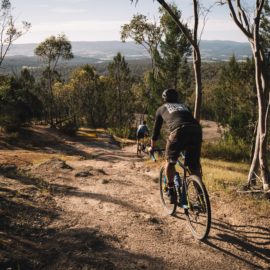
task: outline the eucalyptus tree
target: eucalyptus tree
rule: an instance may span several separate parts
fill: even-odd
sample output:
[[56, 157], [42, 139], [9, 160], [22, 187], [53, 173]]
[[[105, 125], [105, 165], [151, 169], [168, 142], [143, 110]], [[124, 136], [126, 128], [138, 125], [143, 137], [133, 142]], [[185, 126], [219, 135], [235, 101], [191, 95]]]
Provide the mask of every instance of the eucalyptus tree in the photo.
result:
[[16, 25], [15, 22], [14, 16], [12, 14], [12, 6], [10, 1], [8, 0], [1, 0], [0, 5], [0, 68], [9, 50], [14, 42], [22, 36], [30, 29], [31, 25], [29, 22], [23, 21], [21, 26]]
[[[189, 68], [186, 61], [186, 57], [191, 54], [190, 44], [182, 32], [168, 13], [162, 8], [160, 8], [159, 11], [161, 15], [160, 20], [160, 24], [163, 34], [162, 38], [160, 42], [160, 63], [159, 67], [162, 71], [162, 74], [165, 81], [165, 87], [169, 87], [179, 89], [183, 97], [186, 95], [181, 92], [186, 92], [186, 87], [189, 87], [188, 82], [190, 82], [189, 78], [187, 78], [186, 73], [189, 73]], [[181, 20], [181, 11], [177, 9], [176, 5], [172, 3], [171, 7], [178, 19]], [[188, 32], [187, 24], [186, 26]]]
[[57, 69], [58, 64], [60, 59], [69, 60], [73, 58], [72, 47], [70, 42], [65, 35], [60, 35], [56, 36], [52, 36], [46, 39], [37, 46], [35, 50], [35, 54], [42, 59], [45, 64], [45, 70], [43, 74], [46, 78], [47, 82], [48, 98], [48, 104], [47, 104], [49, 111], [50, 123], [53, 127], [54, 123], [53, 117], [54, 115], [54, 103], [53, 88], [52, 86], [57, 74], [58, 74]]
[[152, 68], [153, 70], [155, 67], [155, 61], [156, 55], [158, 51], [158, 47], [160, 42], [162, 33], [160, 27], [154, 22], [149, 21], [146, 16], [141, 14], [138, 14], [133, 16], [132, 20], [128, 24], [124, 24], [121, 28], [121, 40], [124, 42], [128, 39], [130, 38], [135, 41], [135, 43], [142, 45], [146, 50], [149, 54], [151, 58]]
[[[195, 94], [196, 92], [194, 111], [194, 115], [197, 120], [200, 120], [200, 115], [202, 99], [202, 88], [201, 65], [201, 57], [199, 45], [200, 40], [200, 36], [198, 32], [200, 12], [201, 4], [199, 0], [192, 0], [193, 8], [193, 16], [194, 18], [192, 31], [190, 31], [186, 28], [184, 23], [180, 20], [177, 15], [167, 1], [163, 0], [157, 0], [158, 3], [165, 9], [175, 22], [186, 38], [192, 46], [193, 66], [195, 77]], [[204, 18], [203, 23], [205, 23], [205, 18], [208, 13], [210, 9], [206, 9], [206, 11], [204, 14]], [[137, 2], [140, 0], [131, 0], [131, 2]], [[202, 29], [205, 27], [203, 25]]]
[[269, 59], [265, 53], [266, 51], [265, 42], [268, 42], [264, 35], [267, 33], [263, 27], [268, 20], [269, 22], [269, 8], [267, 0], [254, 0], [253, 5], [254, 7], [252, 16], [248, 11], [250, 7], [245, 6], [246, 2], [239, 0], [234, 1], [230, 0], [219, 1], [219, 2], [228, 6], [232, 18], [237, 26], [249, 41], [253, 54], [255, 65], [255, 76], [258, 107], [258, 125], [256, 137], [256, 142], [252, 161], [248, 177], [248, 184], [250, 185], [256, 176], [257, 170], [260, 170], [264, 190], [268, 190], [270, 187], [269, 171], [268, 166], [267, 149], [268, 121], [270, 102], [270, 94], [268, 73], [267, 68]]

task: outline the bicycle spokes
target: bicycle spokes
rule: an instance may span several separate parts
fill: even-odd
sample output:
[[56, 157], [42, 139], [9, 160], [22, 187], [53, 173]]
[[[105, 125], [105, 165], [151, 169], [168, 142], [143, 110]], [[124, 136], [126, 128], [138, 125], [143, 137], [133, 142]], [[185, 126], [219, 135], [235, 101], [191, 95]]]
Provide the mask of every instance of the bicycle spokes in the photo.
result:
[[168, 186], [167, 179], [164, 173], [164, 168], [162, 168], [160, 172], [160, 195], [161, 201], [167, 213], [171, 215], [175, 213], [177, 206], [177, 193], [175, 188], [169, 188]]
[[199, 239], [204, 239], [208, 234], [210, 229], [211, 215], [210, 204], [207, 192], [203, 184], [199, 179], [194, 176], [189, 178], [187, 185], [187, 189], [188, 209], [184, 210], [191, 230], [194, 236]]

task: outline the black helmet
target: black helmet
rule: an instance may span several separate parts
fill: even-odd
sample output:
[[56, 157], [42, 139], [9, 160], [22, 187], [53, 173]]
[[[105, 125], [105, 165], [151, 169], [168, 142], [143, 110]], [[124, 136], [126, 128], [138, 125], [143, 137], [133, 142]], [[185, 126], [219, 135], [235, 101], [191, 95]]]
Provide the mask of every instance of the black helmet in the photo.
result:
[[178, 100], [178, 94], [176, 90], [171, 88], [167, 89], [165, 89], [162, 94], [162, 99], [163, 97], [164, 101], [169, 102], [177, 102]]

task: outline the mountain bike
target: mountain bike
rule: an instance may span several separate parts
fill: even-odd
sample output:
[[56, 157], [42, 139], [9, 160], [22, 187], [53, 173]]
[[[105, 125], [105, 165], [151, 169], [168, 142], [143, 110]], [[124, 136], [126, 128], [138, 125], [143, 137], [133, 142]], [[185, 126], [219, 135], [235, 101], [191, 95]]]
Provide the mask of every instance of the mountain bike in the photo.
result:
[[[159, 182], [160, 188], [160, 196], [162, 204], [169, 215], [175, 215], [177, 207], [182, 208], [189, 227], [194, 237], [199, 240], [203, 240], [206, 239], [209, 233], [211, 225], [211, 209], [209, 197], [205, 186], [200, 177], [195, 175], [191, 175], [190, 170], [186, 167], [181, 159], [185, 158], [182, 152], [177, 162], [177, 171], [179, 171], [180, 179], [179, 184], [178, 181], [174, 181], [174, 187], [170, 191], [170, 197], [169, 194], [168, 183], [167, 179], [165, 175], [165, 169], [163, 165], [160, 170]], [[155, 149], [149, 154], [155, 162], [156, 160], [155, 153], [163, 153], [165, 149]]]
[[147, 146], [145, 139], [147, 137], [144, 137], [138, 141], [137, 142], [137, 156], [140, 157], [142, 156], [142, 153], [147, 154], [148, 154], [147, 148], [148, 144]]

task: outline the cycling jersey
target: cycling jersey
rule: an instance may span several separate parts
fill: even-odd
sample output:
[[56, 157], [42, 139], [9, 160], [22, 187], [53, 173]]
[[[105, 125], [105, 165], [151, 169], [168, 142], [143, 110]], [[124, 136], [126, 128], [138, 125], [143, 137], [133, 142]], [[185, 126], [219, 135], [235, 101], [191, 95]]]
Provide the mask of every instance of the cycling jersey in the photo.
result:
[[137, 136], [139, 134], [143, 134], [144, 135], [149, 133], [149, 131], [146, 125], [139, 125], [137, 131]]
[[157, 109], [156, 114], [154, 127], [153, 132], [152, 140], [156, 141], [158, 139], [163, 122], [164, 120], [167, 125], [170, 131], [171, 132], [177, 129], [186, 125], [198, 125], [198, 122], [194, 118], [188, 107], [186, 105], [178, 103], [165, 103]]

